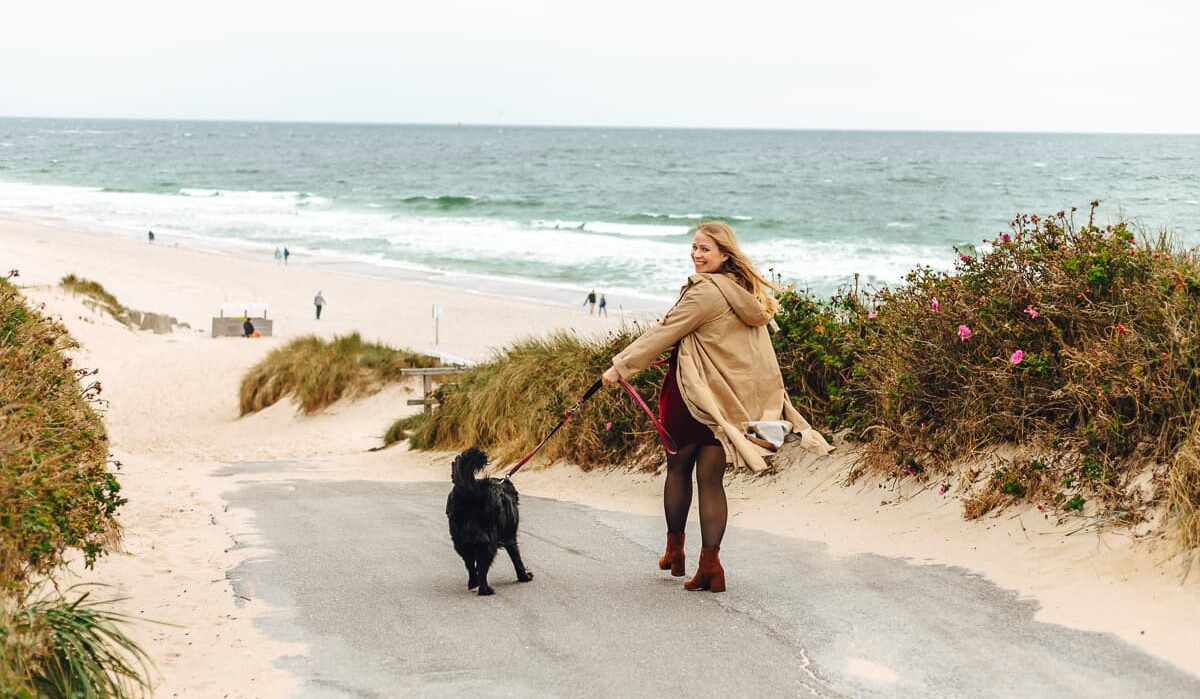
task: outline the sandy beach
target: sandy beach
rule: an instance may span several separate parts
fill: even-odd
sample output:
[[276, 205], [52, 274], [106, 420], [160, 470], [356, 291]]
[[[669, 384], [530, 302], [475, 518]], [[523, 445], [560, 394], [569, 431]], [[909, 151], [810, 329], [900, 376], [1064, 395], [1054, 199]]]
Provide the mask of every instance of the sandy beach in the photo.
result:
[[[272, 349], [304, 333], [328, 336], [355, 331], [386, 344], [477, 360], [518, 337], [560, 329], [595, 335], [618, 327], [619, 319], [590, 317], [585, 310], [511, 300], [412, 282], [367, 278], [302, 264], [277, 266], [266, 249], [260, 260], [186, 248], [162, 237], [152, 245], [41, 223], [0, 220], [0, 267], [19, 270], [23, 293], [62, 320], [82, 345], [77, 363], [99, 369], [113, 454], [129, 504], [120, 512], [125, 531], [124, 552], [100, 560], [92, 571], [74, 570], [70, 582], [103, 582], [127, 612], [159, 623], [139, 624], [134, 633], [155, 660], [155, 696], [285, 696], [296, 684], [275, 660], [304, 653], [304, 649], [265, 638], [254, 621], [276, 612], [248, 591], [234, 591], [225, 574], [246, 558], [265, 554], [250, 520], [227, 507], [222, 495], [253, 479], [446, 481], [449, 461], [447, 454], [410, 452], [404, 446], [368, 453], [392, 420], [415, 409], [404, 404], [417, 388], [401, 385], [307, 418], [285, 402], [244, 419], [237, 417], [237, 388], [243, 373]], [[936, 485], [865, 480], [843, 485], [854, 455], [843, 449], [833, 459], [798, 458], [773, 476], [733, 478], [729, 486], [731, 525], [821, 542], [837, 555], [870, 552], [923, 564], [960, 565], [1040, 603], [1039, 620], [1112, 634], [1199, 676], [1195, 630], [1200, 624], [1200, 574], [1185, 582], [1168, 542], [1095, 527], [1079, 518], [1060, 521], [1031, 507], [965, 522], [955, 490], [939, 496]], [[643, 514], [661, 513], [661, 483], [656, 475], [614, 470], [584, 473], [569, 464], [541, 465], [521, 473], [521, 492]], [[69, 272], [96, 280], [130, 308], [168, 314], [192, 327], [163, 335], [132, 331], [57, 288], [57, 280]], [[277, 336], [254, 340], [210, 338], [209, 320], [227, 300], [269, 303]], [[295, 473], [230, 476], [221, 471], [231, 461], [285, 461], [303, 464]], [[319, 289], [329, 302], [320, 321], [314, 319], [311, 299]], [[444, 309], [436, 347], [431, 309], [436, 303]]]

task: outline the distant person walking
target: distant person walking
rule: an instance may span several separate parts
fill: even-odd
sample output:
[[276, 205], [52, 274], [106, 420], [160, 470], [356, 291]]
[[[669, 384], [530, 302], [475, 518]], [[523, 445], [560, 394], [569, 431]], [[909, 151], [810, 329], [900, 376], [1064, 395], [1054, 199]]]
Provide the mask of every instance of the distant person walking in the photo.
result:
[[277, 264], [282, 263], [283, 258], [283, 254], [280, 248], [277, 246], [274, 252], [274, 257], [277, 263]]
[[288, 264], [288, 260], [290, 256], [290, 252], [286, 245], [283, 249], [283, 262], [285, 266]]
[[599, 295], [598, 310], [598, 314], [607, 317], [607, 303], [605, 295], [603, 293]]
[[596, 309], [597, 297], [594, 288], [586, 297], [583, 305], [588, 306], [589, 308], [589, 315], [593, 315]]
[[325, 304], [326, 303], [321, 291], [318, 291], [313, 301], [315, 308], [316, 319], [319, 320], [321, 316], [322, 309]]
[[152, 244], [155, 240], [155, 236], [152, 230], [148, 232], [148, 241]]
[[247, 338], [251, 338], [255, 332], [255, 328], [248, 316], [243, 322], [243, 326], [244, 336]]

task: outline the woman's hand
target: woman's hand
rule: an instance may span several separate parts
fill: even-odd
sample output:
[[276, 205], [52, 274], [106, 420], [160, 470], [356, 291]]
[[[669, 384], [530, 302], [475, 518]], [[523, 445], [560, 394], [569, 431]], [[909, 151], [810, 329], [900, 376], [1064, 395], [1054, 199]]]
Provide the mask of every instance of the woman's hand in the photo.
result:
[[611, 386], [618, 383], [621, 377], [619, 373], [615, 367], [611, 367], [603, 373], [601, 377], [602, 382], [605, 387]]

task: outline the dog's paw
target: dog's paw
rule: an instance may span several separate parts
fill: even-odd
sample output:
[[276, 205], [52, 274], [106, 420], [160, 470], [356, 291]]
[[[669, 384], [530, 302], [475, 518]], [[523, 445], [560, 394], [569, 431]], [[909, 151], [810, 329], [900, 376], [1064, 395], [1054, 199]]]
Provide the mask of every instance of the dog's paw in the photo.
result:
[[524, 575], [520, 576], [517, 578], [519, 582], [528, 582], [533, 580], [534, 574], [530, 571], [525, 571]]
[[480, 587], [478, 593], [479, 596], [489, 596], [494, 594], [494, 590], [490, 587]]

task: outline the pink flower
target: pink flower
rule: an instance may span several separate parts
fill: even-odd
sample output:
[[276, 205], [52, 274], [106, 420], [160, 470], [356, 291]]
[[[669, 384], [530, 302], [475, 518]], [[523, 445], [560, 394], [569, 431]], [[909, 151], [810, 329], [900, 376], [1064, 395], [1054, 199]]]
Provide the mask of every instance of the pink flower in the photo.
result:
[[1012, 242], [1011, 241], [1011, 236], [1007, 233], [1003, 233], [1000, 237], [1001, 242], [1006, 243]]
[[930, 304], [931, 308], [934, 313], [938, 313], [940, 309], [940, 304], [937, 298], [933, 297]]
[[1020, 364], [1023, 360], [1025, 354], [1023, 350], [1017, 349], [1011, 356], [1009, 361], [1012, 365], [1016, 365]]
[[868, 312], [868, 316], [867, 314], [868, 319], [873, 319], [877, 318], [877, 312], [873, 310]]
[[938, 494], [942, 496], [948, 491], [949, 487], [947, 483], [944, 482], [939, 485]]
[[964, 263], [967, 263], [971, 261], [971, 257], [965, 254], [961, 254], [960, 257], [960, 261]]
[[957, 331], [958, 336], [961, 342], [965, 342], [969, 340], [972, 336], [972, 332], [970, 328], [966, 325], [960, 324]]
[[1039, 316], [1039, 312], [1031, 305], [1028, 305], [1024, 311], [1031, 319], [1035, 319]]
[[1116, 325], [1115, 330], [1119, 336], [1127, 332], [1127, 327], [1120, 323]]
[[612, 426], [612, 423], [613, 422], [609, 421], [605, 423], [605, 430], [607, 431], [611, 430]]

